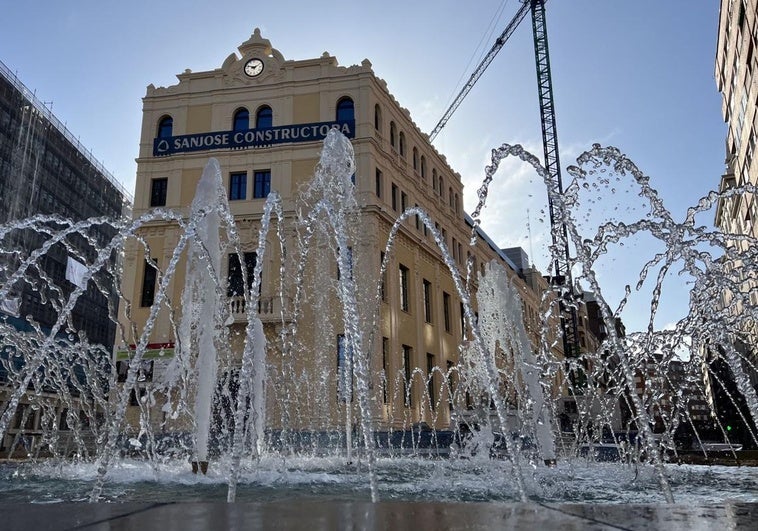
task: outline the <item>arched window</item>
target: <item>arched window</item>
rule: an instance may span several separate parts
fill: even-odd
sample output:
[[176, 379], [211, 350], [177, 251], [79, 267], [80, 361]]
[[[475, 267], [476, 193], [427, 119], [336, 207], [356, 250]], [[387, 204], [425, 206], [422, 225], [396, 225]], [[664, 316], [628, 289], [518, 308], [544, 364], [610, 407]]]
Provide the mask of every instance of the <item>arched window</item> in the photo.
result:
[[272, 109], [268, 106], [261, 106], [256, 113], [256, 129], [269, 128], [273, 127], [273, 118]]
[[412, 162], [414, 171], [418, 171], [419, 169], [419, 165], [418, 150], [415, 146], [413, 149]]
[[433, 190], [435, 190], [436, 192], [437, 184], [437, 173], [436, 169], [433, 169], [432, 174], [432, 182]]
[[444, 195], [444, 180], [442, 176], [439, 176], [438, 181], [439, 188], [438, 189], [438, 193], [442, 198]]
[[451, 186], [449, 189], [448, 196], [448, 200], [450, 208], [454, 208], [454, 199], [453, 190]]
[[396, 148], [396, 138], [397, 134], [395, 122], [393, 120], [390, 124], [390, 144], [392, 148]]
[[375, 105], [374, 114], [374, 122], [375, 130], [379, 131], [381, 134], [382, 126], [382, 115], [380, 106], [377, 104]]
[[426, 160], [424, 156], [422, 156], [420, 162], [420, 169], [421, 177], [424, 178], [426, 177]]
[[459, 196], [456, 192], [455, 197], [455, 212], [458, 213], [460, 212], [460, 205]]
[[343, 97], [338, 101], [336, 111], [336, 120], [341, 122], [354, 120], [354, 104], [352, 99], [348, 97]]
[[399, 139], [399, 152], [401, 156], [405, 157], [405, 136], [403, 132], [400, 132]]
[[167, 138], [173, 136], [173, 120], [171, 116], [163, 116], [159, 122], [158, 127], [158, 138]]
[[249, 111], [245, 108], [240, 108], [234, 113], [233, 124], [233, 131], [243, 131], [249, 129]]

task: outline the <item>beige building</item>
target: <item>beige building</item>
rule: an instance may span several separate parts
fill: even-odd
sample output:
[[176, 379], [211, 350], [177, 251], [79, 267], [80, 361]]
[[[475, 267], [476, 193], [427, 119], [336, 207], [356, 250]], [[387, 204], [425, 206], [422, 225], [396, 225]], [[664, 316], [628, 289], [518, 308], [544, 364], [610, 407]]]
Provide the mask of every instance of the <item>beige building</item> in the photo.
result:
[[[755, 72], [758, 67], [758, 2], [754, 0], [721, 0], [715, 68], [715, 76], [718, 89], [722, 94], [722, 114], [728, 126], [726, 142], [726, 170], [720, 181], [719, 192], [726, 192], [732, 188], [758, 185], [758, 164], [754, 159], [758, 129], [758, 89]], [[755, 308], [758, 303], [754, 263], [749, 267], [744, 267], [745, 257], [755, 257], [754, 240], [735, 238], [728, 243], [737, 252], [724, 267], [734, 272], [739, 288], [724, 293], [724, 305], [739, 319], [742, 336], [736, 341], [741, 350], [755, 359], [755, 346], [758, 342], [758, 333], [755, 322], [747, 317], [753, 312], [745, 312], [747, 306]], [[758, 217], [758, 197], [747, 191], [720, 199], [715, 216], [715, 225], [726, 233], [758, 237], [758, 227], [755, 222]], [[758, 388], [758, 374], [752, 371], [753, 384]]]
[[[351, 262], [358, 287], [369, 361], [372, 423], [377, 429], [407, 426], [421, 422], [443, 430], [456, 421], [453, 404], [465, 404], [465, 393], [458, 388], [463, 378], [457, 371], [459, 347], [467, 335], [460, 296], [430, 230], [414, 215], [403, 223], [388, 262], [379, 299], [374, 303], [373, 295], [391, 226], [404, 210], [417, 205], [429, 214], [462, 274], [470, 256], [476, 273], [493, 259], [507, 267], [522, 294], [527, 325], [536, 347], [545, 280], [532, 270], [533, 283], [519, 278], [512, 263], [488, 238], [480, 237], [475, 247], [469, 247], [472, 225], [463, 208], [463, 186], [460, 178], [388, 90], [386, 83], [375, 75], [368, 60], [346, 68], [327, 52], [315, 59], [288, 60], [256, 31], [214, 71], [179, 73], [177, 85], [146, 89], [134, 206], [134, 218], [159, 207], [187, 214], [199, 179], [210, 156], [218, 159], [245, 255], [245, 269], [252, 270], [266, 195], [273, 190], [281, 196], [285, 244], [289, 250], [284, 265], [276, 233], [268, 233], [269, 246], [263, 259], [260, 314], [268, 341], [267, 425], [328, 431], [344, 424], [346, 402], [341, 399], [337, 377], [344, 323], [335, 288], [338, 276], [334, 244], [326, 237], [313, 239], [307, 264], [304, 301], [297, 322], [297, 340], [284, 346], [281, 333], [292, 325], [298, 225], [304, 214], [300, 193], [314, 174], [326, 132], [334, 126], [351, 138], [356, 164], [354, 183], [359, 210], [353, 224]], [[156, 281], [165, 270], [182, 233], [177, 223], [151, 222], [141, 230], [144, 242], [131, 241], [125, 256], [123, 294], [133, 302], [121, 319], [127, 334], [116, 347], [122, 360], [143, 332], [155, 297]], [[166, 302], [150, 332], [148, 356], [132, 404], [159, 386], [174, 345], [185, 274], [182, 261], [170, 281]], [[239, 258], [231, 252], [222, 261], [234, 321], [230, 327], [230, 349], [222, 355], [221, 375], [238, 370], [246, 325]], [[143, 398], [143, 412], [157, 429], [172, 429], [160, 400]], [[370, 314], [378, 307], [378, 327], [370, 331]], [[560, 342], [550, 338], [557, 356], [562, 357]], [[134, 420], [139, 408], [132, 406], [130, 414]], [[282, 298], [278, 295], [282, 279], [285, 287]], [[358, 400], [351, 401], [357, 418]]]

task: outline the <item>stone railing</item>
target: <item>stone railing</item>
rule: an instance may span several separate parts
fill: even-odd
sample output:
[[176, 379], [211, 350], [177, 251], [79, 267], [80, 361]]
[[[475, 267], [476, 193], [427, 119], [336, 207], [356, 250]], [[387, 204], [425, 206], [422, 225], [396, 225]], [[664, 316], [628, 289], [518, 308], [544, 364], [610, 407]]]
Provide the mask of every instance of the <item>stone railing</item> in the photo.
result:
[[[278, 296], [261, 296], [258, 303], [258, 314], [262, 322], [277, 322], [281, 320], [282, 314], [282, 299]], [[229, 297], [230, 310], [235, 322], [246, 322], [247, 318], [245, 297], [240, 296]], [[290, 320], [289, 301], [285, 297], [285, 302], [286, 308], [284, 314], [286, 320]]]

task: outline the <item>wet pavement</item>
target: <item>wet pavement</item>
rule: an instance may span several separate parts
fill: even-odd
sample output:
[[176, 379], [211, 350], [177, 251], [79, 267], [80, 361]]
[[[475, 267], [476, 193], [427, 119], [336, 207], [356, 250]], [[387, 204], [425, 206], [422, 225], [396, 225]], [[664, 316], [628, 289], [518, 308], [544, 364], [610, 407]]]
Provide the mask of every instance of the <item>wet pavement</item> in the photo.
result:
[[384, 501], [379, 503], [326, 501], [288, 499], [274, 502], [246, 503], [220, 503], [186, 502], [159, 504], [135, 503], [120, 503], [0, 504], [0, 530], [116, 530], [163, 531], [283, 529], [340, 530], [384, 529], [393, 530], [456, 529], [485, 530], [495, 529], [576, 530], [643, 530], [654, 529], [698, 531], [696, 530], [758, 529], [758, 503], [729, 503], [702, 507], [686, 505], [619, 505], [528, 503], [445, 503]]

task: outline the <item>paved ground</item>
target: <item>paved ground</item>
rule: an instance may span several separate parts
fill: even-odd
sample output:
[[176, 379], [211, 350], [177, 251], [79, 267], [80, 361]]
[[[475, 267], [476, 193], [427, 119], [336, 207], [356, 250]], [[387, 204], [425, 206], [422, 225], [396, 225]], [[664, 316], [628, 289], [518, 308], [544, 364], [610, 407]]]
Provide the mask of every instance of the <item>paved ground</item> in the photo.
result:
[[697, 531], [701, 530], [758, 529], [758, 504], [740, 503], [703, 507], [679, 505], [618, 505], [466, 503], [356, 502], [325, 502], [288, 500], [268, 503], [181, 503], [159, 504], [124, 503], [77, 504], [69, 503], [45, 505], [31, 504], [0, 504], [0, 529], [9, 531], [24, 530], [113, 530], [166, 531], [275, 529], [340, 530], [384, 529], [391, 530], [461, 529], [484, 530], [500, 529], [557, 530], [643, 530], [652, 529]]

